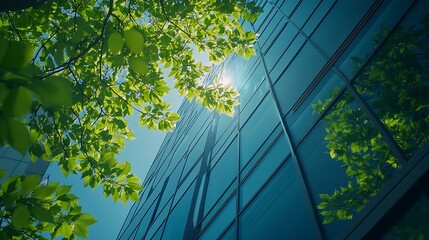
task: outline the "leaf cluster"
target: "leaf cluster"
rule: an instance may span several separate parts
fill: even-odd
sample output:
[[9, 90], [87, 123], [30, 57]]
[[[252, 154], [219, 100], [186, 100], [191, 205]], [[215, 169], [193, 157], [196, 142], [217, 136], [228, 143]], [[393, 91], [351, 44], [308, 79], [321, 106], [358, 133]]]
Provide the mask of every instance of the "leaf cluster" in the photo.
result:
[[[28, 153], [33, 161], [38, 158], [57, 163], [64, 174], [80, 174], [85, 186], [96, 187], [101, 184], [106, 197], [111, 195], [114, 201], [137, 200], [142, 188], [137, 177], [131, 171], [130, 163], [117, 161], [116, 156], [124, 148], [126, 141], [134, 138], [126, 119], [136, 112], [140, 119], [140, 124], [150, 129], [172, 131], [180, 118], [179, 114], [170, 110], [170, 104], [163, 99], [170, 89], [167, 85], [166, 76], [173, 78], [178, 91], [190, 100], [195, 99], [206, 107], [231, 116], [237, 103], [238, 92], [232, 87], [214, 83], [205, 86], [201, 81], [212, 68], [195, 59], [195, 49], [205, 52], [213, 63], [220, 63], [230, 54], [236, 52], [246, 58], [254, 54], [253, 45], [257, 36], [243, 27], [243, 21], [254, 21], [262, 9], [250, 1], [197, 0], [185, 1], [148, 1], [140, 2], [120, 0], [102, 0], [98, 1], [48, 1], [41, 7], [0, 13], [0, 51], [0, 142], [9, 145], [23, 154]], [[73, 225], [65, 225], [60, 232], [68, 234]]]
[[[0, 230], [0, 237], [3, 239], [46, 239], [50, 234], [51, 240], [61, 235], [65, 239], [76, 239], [76, 237], [88, 237], [88, 226], [93, 224], [97, 221], [89, 214], [81, 212], [82, 208], [78, 204], [78, 199], [75, 195], [70, 193], [71, 186], [61, 186], [56, 182], [52, 182], [44, 186], [39, 184], [39, 175], [31, 175], [26, 177], [22, 176], [16, 176], [9, 178], [1, 184], [0, 193], [0, 223], [2, 227]], [[5, 171], [1, 170], [0, 175], [4, 175]]]

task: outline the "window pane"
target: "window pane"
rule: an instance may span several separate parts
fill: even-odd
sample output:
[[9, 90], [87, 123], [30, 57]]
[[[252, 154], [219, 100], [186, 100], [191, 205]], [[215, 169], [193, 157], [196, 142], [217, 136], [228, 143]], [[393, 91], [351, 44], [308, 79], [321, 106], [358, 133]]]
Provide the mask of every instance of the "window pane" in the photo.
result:
[[310, 36], [316, 27], [327, 13], [335, 1], [336, 0], [323, 0], [317, 8], [313, 15], [312, 15], [308, 21], [304, 26], [303, 31], [309, 36]]
[[338, 1], [336, 4], [313, 34], [312, 38], [316, 43], [327, 55], [332, 56], [338, 48], [352, 31], [356, 25], [374, 2], [373, 0], [361, 0], [359, 1], [349, 0], [347, 1]]
[[362, 65], [375, 49], [374, 46], [376, 40], [373, 36], [377, 36], [378, 42], [382, 39], [383, 35], [388, 34], [397, 23], [402, 16], [402, 12], [406, 11], [409, 6], [413, 2], [409, 1], [395, 0], [391, 2], [384, 2], [380, 10], [366, 25], [351, 44], [336, 64], [349, 79], [352, 79]]
[[195, 186], [195, 182], [189, 189], [170, 214], [164, 231], [163, 238], [165, 239], [176, 240], [183, 239], [186, 225], [187, 224], [191, 207], [196, 208], [198, 206], [191, 206], [192, 199], [194, 194]]
[[429, 35], [429, 10], [429, 2], [422, 1], [410, 15], [413, 19], [408, 19], [396, 29], [392, 32], [390, 36], [362, 72], [355, 80], [355, 86], [358, 92], [366, 99], [380, 119], [391, 132], [395, 140], [405, 153], [407, 157], [411, 157], [414, 153], [423, 147], [429, 140], [429, 49], [428, 45]]
[[220, 239], [223, 240], [236, 240], [236, 224], [231, 225], [230, 227], [223, 235]]
[[301, 1], [301, 2], [296, 10], [293, 14], [291, 18], [294, 23], [300, 28], [302, 28], [302, 27], [314, 10], [318, 4], [318, 1], [314, 0], [310, 1]]
[[247, 240], [256, 240], [265, 239], [276, 240], [293, 238], [302, 239], [318, 239], [322, 238], [318, 234], [318, 228], [316, 224], [312, 210], [302, 184], [298, 175], [298, 170], [293, 161], [287, 161], [275, 176], [271, 179], [269, 183], [252, 203], [246, 209], [240, 216], [239, 226], [239, 233], [240, 239]]
[[213, 169], [209, 172], [207, 180], [208, 180], [208, 185], [205, 194], [206, 199], [204, 207], [204, 213], [208, 213], [207, 212], [219, 198], [229, 185], [236, 177], [238, 172], [238, 141], [236, 138], [228, 148], [216, 164]]
[[270, 176], [279, 165], [290, 152], [290, 150], [283, 132], [276, 141], [271, 148], [261, 160], [255, 169], [254, 169], [241, 186], [241, 191], [240, 206], [244, 206]]
[[211, 223], [200, 238], [198, 239], [206, 239], [208, 240], [213, 239], [217, 239], [219, 236], [223, 231], [230, 223], [234, 218], [236, 214], [236, 197], [234, 196], [216, 217]]
[[276, 108], [270, 95], [267, 95], [263, 101], [241, 130], [240, 135], [240, 143], [241, 161], [240, 166], [244, 166], [258, 149], [263, 142], [269, 135], [279, 121], [278, 115], [276, 112]]
[[423, 200], [419, 200], [414, 203], [407, 211], [386, 234], [382, 239], [411, 239], [415, 240], [422, 239], [429, 239], [429, 209], [428, 200], [427, 196], [423, 196]]
[[318, 117], [313, 108], [313, 106], [319, 102], [324, 101], [331, 97], [332, 93], [335, 91], [339, 91], [344, 85], [343, 81], [336, 75], [332, 72], [328, 72], [318, 85], [314, 89], [309, 95], [306, 99], [296, 111], [290, 111], [286, 117], [286, 121], [290, 129], [292, 137], [295, 143], [298, 143], [307, 132], [315, 123]]
[[288, 112], [309, 85], [312, 82], [324, 65], [326, 61], [324, 59], [308, 42], [299, 53], [296, 59], [292, 63], [274, 86], [276, 92], [283, 112], [284, 114]]
[[[302, 163], [307, 176], [309, 185], [314, 198], [317, 202], [324, 221], [328, 236], [333, 239], [338, 238], [338, 225], [328, 223], [338, 220], [347, 220], [352, 218], [364, 208], [371, 198], [375, 196], [381, 188], [401, 167], [391, 152], [389, 146], [383, 139], [381, 135], [373, 126], [364, 112], [348, 92], [344, 93], [332, 107], [299, 147], [298, 151], [301, 157]], [[313, 105], [317, 114], [323, 112], [330, 100]]]
[[[283, 28], [281, 33], [275, 41], [270, 47], [264, 55], [268, 71], [272, 71], [271, 70], [276, 64], [279, 59], [283, 54], [286, 51], [291, 51], [296, 54], [297, 49], [291, 49], [290, 46], [293, 40], [297, 38], [294, 37], [298, 34], [298, 29], [293, 25], [289, 23]], [[283, 68], [285, 67], [284, 65]]]
[[261, 47], [261, 50], [265, 53], [266, 49], [271, 43], [273, 39], [272, 38], [276, 37], [278, 33], [282, 30], [286, 22], [281, 13], [276, 11], [272, 18], [266, 20], [263, 29], [259, 30], [260, 34], [258, 41]]

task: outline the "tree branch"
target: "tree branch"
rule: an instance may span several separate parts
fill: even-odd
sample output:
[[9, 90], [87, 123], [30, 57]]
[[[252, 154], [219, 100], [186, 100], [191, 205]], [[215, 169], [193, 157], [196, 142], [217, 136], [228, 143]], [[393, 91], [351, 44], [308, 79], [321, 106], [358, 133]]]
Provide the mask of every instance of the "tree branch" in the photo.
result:
[[95, 46], [100, 40], [104, 39], [108, 21], [112, 15], [113, 11], [113, 8], [114, 0], [110, 0], [109, 5], [109, 9], [103, 21], [102, 27], [102, 31], [87, 47], [74, 57], [68, 59], [66, 62], [51, 70], [48, 70], [49, 73], [43, 76], [42, 78], [44, 78], [48, 77], [65, 69], [71, 64], [78, 60], [80, 58]]

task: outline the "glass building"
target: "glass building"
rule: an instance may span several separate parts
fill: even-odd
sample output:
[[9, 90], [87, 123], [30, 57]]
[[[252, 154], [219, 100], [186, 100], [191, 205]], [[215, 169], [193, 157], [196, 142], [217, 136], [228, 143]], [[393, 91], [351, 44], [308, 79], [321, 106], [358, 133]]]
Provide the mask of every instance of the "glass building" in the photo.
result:
[[0, 179], [0, 184], [6, 179], [11, 176], [18, 175], [28, 176], [29, 175], [36, 174], [40, 175], [41, 180], [44, 175], [50, 163], [41, 159], [36, 159], [36, 161], [32, 162], [28, 154], [23, 155], [11, 147], [3, 145], [5, 146], [0, 146], [0, 169], [5, 170], [6, 174]]
[[308, 0], [262, 1], [264, 11], [256, 22], [245, 26], [258, 32], [257, 55], [248, 61], [233, 55], [209, 75], [205, 81], [210, 81], [217, 75], [228, 75], [240, 92], [240, 103], [233, 118], [208, 111], [194, 102], [184, 102], [179, 111], [182, 117], [174, 132], [167, 135], [144, 182], [140, 201], [133, 205], [119, 234], [118, 239], [321, 239], [429, 239], [429, 72], [429, 1], [335, 0], [312, 1]]

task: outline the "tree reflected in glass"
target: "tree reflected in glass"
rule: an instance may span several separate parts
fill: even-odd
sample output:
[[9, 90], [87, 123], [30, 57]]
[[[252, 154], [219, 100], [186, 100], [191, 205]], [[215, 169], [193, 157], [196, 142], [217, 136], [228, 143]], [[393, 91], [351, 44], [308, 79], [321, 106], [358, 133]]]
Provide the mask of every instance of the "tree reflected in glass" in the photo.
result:
[[[419, 23], [412, 26], [402, 26], [394, 30], [378, 50], [373, 58], [360, 72], [352, 84], [368, 103], [375, 113], [385, 125], [408, 159], [427, 144], [429, 137], [429, 17], [425, 16]], [[321, 200], [318, 206], [326, 224], [336, 220], [352, 219], [353, 215], [362, 210], [369, 201], [395, 172], [401, 167], [396, 158], [392, 155], [388, 144], [383, 140], [381, 135], [373, 126], [364, 112], [354, 100], [350, 93], [344, 91], [338, 100], [325, 115], [322, 121], [326, 124], [326, 137], [328, 153], [333, 160], [341, 161], [349, 180], [347, 186], [339, 186], [331, 193], [323, 193], [319, 195]], [[324, 102], [320, 101], [313, 105], [315, 112], [320, 114], [326, 109], [333, 98], [339, 94], [340, 90], [333, 90], [330, 98]], [[375, 39], [376, 47], [380, 44], [382, 38], [390, 31], [386, 31]], [[357, 65], [361, 65], [364, 60], [353, 58]]]

